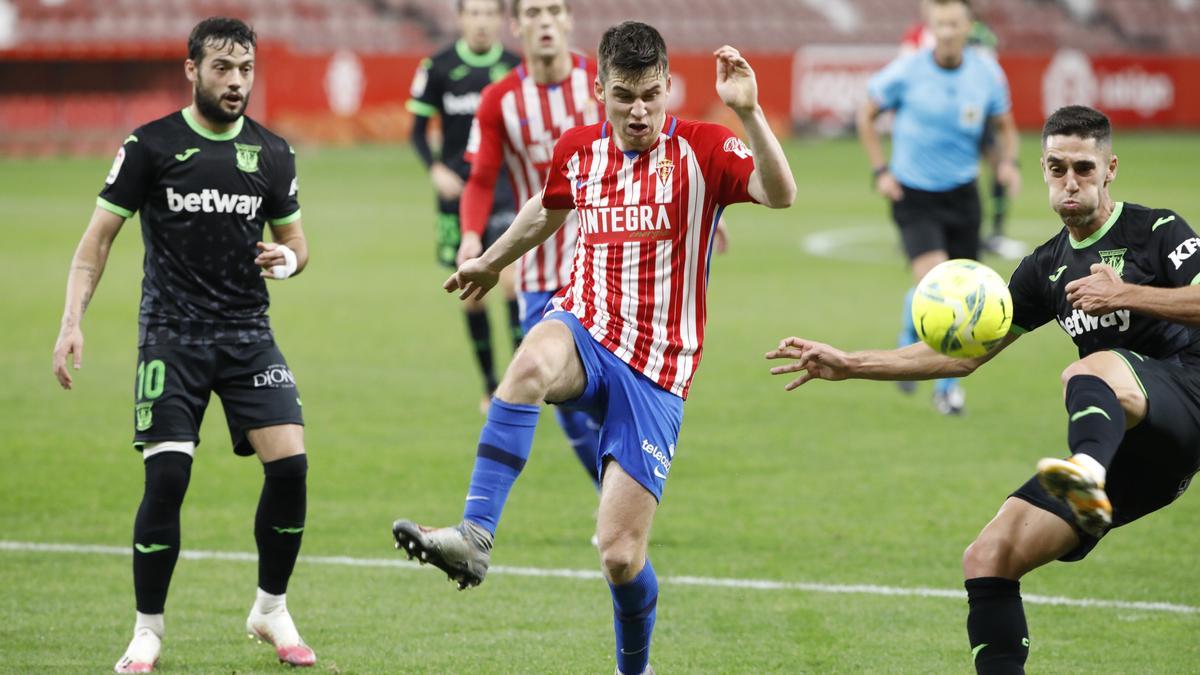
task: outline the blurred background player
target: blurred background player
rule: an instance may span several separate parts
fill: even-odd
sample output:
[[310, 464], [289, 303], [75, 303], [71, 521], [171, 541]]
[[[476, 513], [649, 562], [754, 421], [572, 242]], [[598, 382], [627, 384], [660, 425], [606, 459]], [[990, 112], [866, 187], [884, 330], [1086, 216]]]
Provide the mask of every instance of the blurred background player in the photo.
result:
[[716, 50], [717, 94], [745, 127], [749, 146], [722, 125], [683, 120], [666, 113], [671, 79], [665, 42], [654, 27], [629, 20], [606, 31], [600, 42], [596, 96], [604, 103], [607, 122], [570, 129], [557, 143], [544, 192], [527, 202], [506, 234], [480, 258], [465, 261], [445, 285], [465, 297], [487, 293], [507, 264], [557, 232], [571, 213], [580, 214], [580, 238], [569, 287], [555, 297], [547, 317], [532, 330], [502, 380], [481, 436], [462, 523], [437, 530], [399, 519], [392, 528], [398, 548], [445, 571], [462, 588], [479, 584], [486, 574], [495, 532], [505, 501], [529, 455], [540, 404], [547, 400], [589, 411], [600, 421], [600, 445], [591, 461], [602, 482], [597, 530], [602, 568], [612, 593], [618, 674], [653, 672], [648, 663], [658, 595], [657, 577], [646, 555], [651, 526], [676, 453], [685, 400], [702, 355], [710, 257], [721, 212], [729, 204], [752, 201], [775, 209], [791, 206], [797, 189], [788, 162], [759, 105], [757, 81], [749, 63], [731, 46]]
[[[1003, 157], [996, 142], [995, 127], [988, 123], [981, 140], [981, 152], [990, 170], [991, 233], [983, 238], [982, 245], [985, 250], [1006, 259], [1019, 259], [1028, 251], [1028, 247], [1021, 241], [1005, 236], [1004, 231], [1009, 209], [1009, 201], [1006, 186], [997, 179], [998, 168]], [[933, 49], [936, 45], [936, 38], [928, 23], [928, 9], [932, 0], [921, 0], [921, 19], [908, 28], [902, 38], [900, 50], [901, 56], [924, 49]], [[974, 17], [967, 39], [968, 48], [983, 49], [991, 58], [996, 58], [999, 38], [980, 18]]]
[[[464, 156], [481, 92], [485, 86], [502, 78], [520, 62], [520, 58], [503, 47], [498, 38], [504, 18], [504, 0], [457, 0], [456, 6], [462, 37], [450, 46], [423, 60], [414, 77], [407, 109], [415, 115], [410, 142], [428, 171], [438, 200], [436, 255], [439, 263], [455, 269], [461, 236], [459, 220], [460, 199], [470, 168]], [[469, 299], [464, 305], [468, 334], [483, 378], [485, 393], [480, 403], [484, 412], [497, 385], [489, 318], [484, 304]], [[482, 247], [489, 245], [506, 229], [516, 212], [509, 180], [497, 180], [482, 238]], [[505, 295], [514, 352], [523, 334], [510, 270], [506, 270], [501, 285]], [[429, 142], [430, 122], [435, 115], [441, 119], [441, 146], [436, 156]]]
[[[871, 163], [875, 190], [889, 201], [916, 284], [936, 264], [951, 258], [978, 258], [981, 214], [977, 184], [981, 139], [987, 125], [999, 125], [1001, 157], [995, 176], [1014, 196], [1021, 182], [1017, 166], [1018, 138], [1006, 78], [998, 63], [981, 50], [965, 48], [971, 25], [971, 11], [967, 0], [930, 0], [926, 12], [936, 45], [899, 57], [870, 79], [867, 97], [857, 113], [858, 136]], [[951, 377], [935, 382], [933, 405], [942, 414], [962, 414], [966, 398], [960, 385]], [[887, 161], [873, 120], [885, 109], [895, 112], [891, 159]], [[899, 344], [903, 346], [918, 341], [911, 319], [912, 288], [905, 295]], [[912, 392], [912, 383], [903, 383], [902, 390]]]
[[1010, 335], [990, 353], [976, 359], [955, 359], [941, 355], [921, 343], [891, 351], [842, 352], [828, 345], [787, 337], [767, 358], [791, 358], [798, 362], [771, 369], [773, 374], [805, 372], [786, 386], [791, 390], [813, 379], [838, 380], [851, 378], [894, 380], [970, 374], [1027, 332], [1054, 321], [1072, 338], [1080, 356], [1062, 372], [1069, 459], [1041, 459], [1037, 474], [1012, 493], [962, 556], [970, 610], [967, 625], [975, 668], [981, 674], [1021, 674], [1031, 646], [1018, 581], [1027, 573], [1054, 560], [1077, 561], [1086, 557], [1108, 531], [1169, 505], [1184, 493], [1200, 466], [1200, 291], [1200, 237], [1173, 211], [1114, 201], [1108, 189], [1118, 173], [1109, 120], [1096, 109], [1071, 105], [1052, 113], [1043, 127], [1041, 164], [1051, 206], [1066, 226], [1022, 261], [1010, 279], [1013, 319]]
[[[562, 134], [575, 126], [600, 122], [601, 113], [592, 93], [596, 66], [583, 56], [571, 52], [567, 40], [573, 24], [567, 0], [513, 0], [512, 30], [522, 43], [525, 60], [509, 74], [483, 92], [466, 155], [472, 169], [463, 193], [461, 207], [462, 240], [458, 252], [458, 264], [479, 256], [484, 249], [484, 238], [492, 212], [494, 188], [503, 167], [507, 167], [517, 203], [523, 204], [542, 190], [555, 144]], [[525, 335], [540, 321], [551, 298], [568, 283], [579, 224], [573, 213], [554, 236], [515, 262], [515, 286], [519, 295], [521, 330]], [[593, 460], [598, 442], [596, 425], [585, 413], [558, 408], [556, 414], [567, 439], [595, 486], [599, 487]]]
[[[213, 391], [220, 397], [236, 454], [259, 456], [265, 479], [253, 525], [258, 552], [258, 592], [245, 625], [248, 632], [274, 645], [280, 660], [295, 666], [313, 666], [316, 655], [301, 639], [286, 606], [286, 588], [299, 552], [305, 523], [307, 466], [300, 401], [293, 376], [275, 342], [267, 313], [269, 297], [264, 279], [287, 279], [303, 270], [309, 257], [302, 227], [294, 156], [288, 143], [244, 114], [254, 83], [256, 34], [240, 20], [216, 17], [198, 23], [188, 38], [187, 78], [194, 84], [192, 105], [136, 129], [121, 146], [71, 264], [61, 330], [54, 351], [54, 373], [65, 390], [73, 386], [68, 360], [78, 369], [82, 366], [82, 318], [100, 280], [113, 242], [126, 219], [139, 211], [146, 250], [139, 323], [134, 446], [144, 455], [145, 491], [134, 522], [133, 572], [137, 614], [133, 639], [115, 667], [116, 672], [150, 672], [158, 660], [164, 631], [164, 605], [180, 547], [180, 509], [187, 489], [201, 420]], [[273, 243], [261, 242], [264, 226], [270, 224]]]

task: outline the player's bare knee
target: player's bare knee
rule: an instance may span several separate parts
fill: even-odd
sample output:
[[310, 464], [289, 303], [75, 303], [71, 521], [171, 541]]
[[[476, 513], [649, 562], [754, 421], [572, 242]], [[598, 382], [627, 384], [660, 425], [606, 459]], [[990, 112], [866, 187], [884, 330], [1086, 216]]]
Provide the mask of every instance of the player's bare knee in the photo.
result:
[[985, 529], [964, 551], [962, 562], [964, 578], [993, 577], [1016, 578], [1016, 571], [1013, 565], [1013, 544], [1008, 538], [989, 533]]
[[1061, 378], [1061, 382], [1065, 392], [1066, 387], [1069, 381], [1076, 376], [1085, 375], [1090, 375], [1097, 376], [1098, 374], [1087, 359], [1080, 359], [1070, 364], [1062, 371]]
[[600, 553], [602, 566], [606, 576], [613, 584], [619, 585], [632, 580], [641, 569], [644, 563], [640, 548], [635, 537], [619, 535], [608, 540], [600, 542]]
[[516, 404], [538, 404], [543, 401], [556, 375], [553, 361], [535, 347], [519, 350], [509, 366], [496, 394], [503, 401]]

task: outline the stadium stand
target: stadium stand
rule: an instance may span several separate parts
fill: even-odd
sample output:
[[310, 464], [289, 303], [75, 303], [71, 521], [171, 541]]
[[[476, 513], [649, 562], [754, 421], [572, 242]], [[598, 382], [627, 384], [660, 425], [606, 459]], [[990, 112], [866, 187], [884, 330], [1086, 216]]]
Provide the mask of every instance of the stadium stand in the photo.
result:
[[[290, 53], [327, 55], [344, 49], [362, 55], [423, 55], [450, 39], [456, 32], [453, 0], [9, 0], [0, 2], [0, 152], [50, 152], [96, 148], [138, 121], [164, 113], [187, 99], [178, 75], [184, 37], [197, 20], [222, 13], [240, 16], [255, 26], [265, 44], [284, 45]], [[623, 19], [639, 19], [660, 27], [674, 53], [704, 53], [727, 42], [757, 53], [791, 54], [798, 48], [815, 45], [895, 45], [902, 33], [918, 19], [917, 0], [756, 0], [752, 3], [729, 3], [724, 0], [575, 0], [575, 44], [588, 52], [608, 26]], [[1200, 3], [1195, 0], [974, 0], [980, 15], [997, 33], [1004, 54], [1044, 53], [1060, 47], [1095, 54], [1200, 54]], [[403, 86], [393, 83], [396, 98], [403, 98]]]

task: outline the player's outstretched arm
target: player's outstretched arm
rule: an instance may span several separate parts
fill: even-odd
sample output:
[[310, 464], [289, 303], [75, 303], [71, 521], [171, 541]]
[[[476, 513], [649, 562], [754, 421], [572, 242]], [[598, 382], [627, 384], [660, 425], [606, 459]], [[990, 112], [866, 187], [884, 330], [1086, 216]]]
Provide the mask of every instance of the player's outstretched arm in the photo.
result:
[[500, 272], [527, 252], [543, 242], [561, 227], [570, 210], [545, 209], [540, 202], [543, 197], [539, 194], [527, 201], [505, 233], [480, 256], [463, 262], [455, 273], [449, 277], [442, 286], [447, 292], [460, 291], [459, 299], [482, 298], [498, 281]]
[[856, 113], [856, 128], [858, 138], [868, 157], [872, 170], [874, 189], [882, 196], [892, 201], [899, 201], [903, 196], [903, 191], [899, 183], [891, 174], [879, 135], [875, 127], [875, 120], [881, 111], [879, 104], [868, 94]]
[[271, 226], [272, 242], [257, 242], [259, 253], [253, 262], [263, 270], [260, 274], [263, 278], [280, 280], [289, 278], [298, 274], [306, 267], [309, 257], [307, 242], [302, 229], [302, 221], [298, 219], [285, 225]]
[[894, 350], [876, 351], [844, 352], [826, 344], [791, 336], [782, 340], [778, 347], [765, 355], [768, 360], [793, 360], [793, 362], [770, 368], [771, 375], [802, 374], [785, 385], [785, 389], [791, 391], [814, 379], [837, 381], [848, 379], [894, 380], [916, 380], [967, 376], [1017, 339], [1017, 334], [1009, 334], [1000, 345], [986, 355], [972, 359], [957, 359], [940, 354], [921, 342]]
[[747, 142], [754, 157], [755, 167], [746, 189], [755, 201], [771, 208], [787, 208], [793, 203], [796, 195], [796, 183], [778, 140], [770, 129], [758, 100], [757, 82], [753, 69], [734, 47], [726, 45], [715, 51], [717, 78], [716, 89], [723, 102], [739, 116], [747, 135]]
[[67, 365], [68, 359], [72, 360], [73, 368], [77, 370], [82, 367], [83, 347], [84, 342], [81, 326], [81, 321], [104, 270], [112, 243], [123, 225], [125, 218], [100, 207], [96, 207], [72, 259], [67, 284], [65, 305], [60, 330], [53, 352], [53, 371], [61, 386], [68, 390], [72, 388], [73, 380]]

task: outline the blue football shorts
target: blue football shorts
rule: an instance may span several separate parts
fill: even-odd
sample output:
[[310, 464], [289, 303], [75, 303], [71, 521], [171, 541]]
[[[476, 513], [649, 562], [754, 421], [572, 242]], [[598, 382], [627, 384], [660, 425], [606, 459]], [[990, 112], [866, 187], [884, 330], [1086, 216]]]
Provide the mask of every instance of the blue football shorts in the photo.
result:
[[596, 465], [597, 475], [601, 475], [607, 457], [612, 459], [659, 501], [670, 471], [682, 422], [684, 401], [678, 396], [666, 390], [621, 360], [596, 341], [573, 314], [563, 311], [552, 311], [544, 319], [561, 321], [571, 330], [577, 352], [583, 365], [587, 380], [583, 393], [577, 398], [560, 403], [563, 407], [585, 411], [601, 425]]

